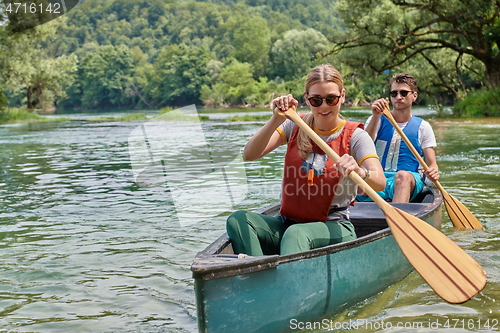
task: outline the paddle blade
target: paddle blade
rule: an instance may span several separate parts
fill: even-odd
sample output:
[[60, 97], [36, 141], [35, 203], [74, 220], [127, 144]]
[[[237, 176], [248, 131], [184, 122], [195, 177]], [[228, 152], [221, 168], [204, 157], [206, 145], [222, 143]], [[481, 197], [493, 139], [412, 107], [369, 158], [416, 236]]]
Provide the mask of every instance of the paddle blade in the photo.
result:
[[451, 221], [456, 228], [475, 229], [484, 229], [484, 228], [480, 221], [472, 214], [468, 208], [455, 198], [447, 192], [442, 190], [442, 193], [448, 215]]
[[478, 263], [456, 244], [434, 227], [409, 214], [387, 204], [383, 209], [388, 223], [395, 238], [402, 251], [413, 266], [437, 294], [446, 301], [450, 303], [463, 303], [473, 297], [484, 288], [486, 281], [486, 276], [484, 271]]

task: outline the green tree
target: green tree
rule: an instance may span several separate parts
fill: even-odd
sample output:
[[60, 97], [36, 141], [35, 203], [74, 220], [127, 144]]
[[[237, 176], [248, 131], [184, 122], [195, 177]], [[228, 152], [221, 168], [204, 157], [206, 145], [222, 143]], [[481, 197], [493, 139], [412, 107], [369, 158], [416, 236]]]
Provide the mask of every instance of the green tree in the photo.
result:
[[266, 68], [268, 65], [268, 60], [271, 43], [270, 40], [270, 30], [267, 23], [264, 19], [257, 17], [253, 17], [244, 19], [246, 20], [235, 30], [233, 40], [234, 51], [233, 51], [232, 56], [241, 62], [247, 62], [253, 65], [255, 76], [263, 76]]
[[[71, 54], [76, 55], [80, 62], [77, 73], [78, 80], [72, 85], [64, 83], [68, 97], [63, 100], [45, 88], [45, 98], [55, 98], [58, 107], [106, 108], [111, 107], [156, 107], [164, 105], [179, 105], [200, 102], [200, 96], [210, 96], [213, 104], [267, 103], [267, 95], [272, 92], [294, 92], [299, 98], [303, 89], [303, 76], [316, 62], [314, 58], [317, 51], [324, 48], [313, 48], [325, 33], [338, 26], [336, 12], [332, 10], [334, 3], [323, 0], [212, 0], [208, 2], [165, 0], [133, 0], [113, 1], [87, 0], [81, 2], [77, 10], [71, 10], [66, 16], [67, 24], [57, 29], [56, 37], [39, 43], [48, 59], [74, 59]], [[239, 86], [237, 90], [230, 90], [226, 80], [218, 79], [224, 68], [232, 64], [231, 59], [235, 59], [246, 68], [245, 75], [250, 72], [253, 78], [248, 87]], [[12, 85], [7, 96], [13, 101], [22, 94], [31, 94], [33, 102], [38, 103], [37, 91], [28, 91], [26, 87]], [[288, 41], [284, 34], [292, 28], [296, 28], [299, 38]], [[123, 59], [112, 60], [119, 44], [123, 46]], [[45, 72], [53, 72], [50, 66], [65, 67], [47, 62]], [[309, 34], [303, 31], [312, 26], [316, 32]], [[1, 81], [0, 90], [7, 91], [7, 86]], [[110, 50], [106, 55], [104, 44]], [[21, 67], [18, 71], [30, 69]], [[273, 45], [278, 47], [271, 51]]]
[[[14, 33], [22, 32], [50, 21], [63, 14], [62, 8], [56, 7], [56, 5], [46, 0], [34, 0], [27, 2], [8, 0], [0, 0], [0, 4], [8, 19], [7, 21], [6, 28], [9, 32]], [[76, 4], [74, 0], [70, 0], [68, 3], [68, 10], [71, 10]]]
[[154, 66], [147, 61], [147, 55], [137, 46], [131, 50], [132, 54], [133, 62], [132, 76], [127, 83], [125, 93], [131, 100], [131, 105], [143, 107], [153, 108], [150, 83], [153, 79], [154, 75]]
[[[8, 103], [8, 101], [4, 94], [5, 88], [3, 82], [0, 82], [0, 111], [4, 109], [6, 104]], [[4, 28], [0, 28], [0, 47], [5, 44], [5, 38], [7, 37], [7, 33]], [[6, 17], [3, 12], [4, 11], [0, 11], [0, 22], [3, 22], [6, 18]], [[3, 60], [1, 54], [0, 55], [0, 65]], [[0, 72], [0, 76], [1, 78], [1, 74]]]
[[98, 108], [121, 107], [127, 105], [128, 100], [125, 93], [127, 82], [131, 81], [133, 62], [132, 54], [129, 48], [123, 45], [118, 46], [104, 45], [97, 48], [94, 53], [89, 53], [81, 62], [78, 75], [80, 87], [81, 99], [81, 106], [88, 108]]
[[171, 45], [163, 49], [157, 58], [154, 64], [154, 69], [155, 75], [152, 81], [154, 88], [152, 88], [152, 94], [156, 101], [157, 105], [181, 106], [193, 103], [200, 104], [200, 95], [202, 86], [207, 85], [210, 81], [207, 70], [207, 63], [214, 58], [214, 54], [204, 47], [189, 46], [182, 44], [180, 45]]
[[[442, 53], [433, 51], [445, 48], [454, 52], [454, 64], [461, 65], [464, 60], [463, 56], [468, 55], [478, 60], [483, 64], [485, 85], [492, 87], [500, 87], [500, 21], [499, 17], [500, 5], [499, 0], [384, 0], [377, 2], [369, 0], [339, 0], [337, 6], [346, 30], [332, 36], [333, 52], [358, 48], [368, 57], [364, 64], [379, 72], [397, 67], [415, 57], [419, 56], [432, 67], [437, 67]], [[445, 75], [441, 75], [442, 85], [450, 85]], [[467, 67], [456, 67], [455, 72], [459, 73]]]
[[222, 95], [223, 102], [232, 105], [247, 104], [247, 98], [254, 94], [256, 86], [255, 85], [256, 82], [253, 78], [252, 66], [248, 63], [242, 63], [236, 60], [234, 60], [225, 66], [218, 77], [212, 90]]
[[286, 32], [282, 39], [277, 40], [272, 47], [272, 52], [274, 75], [282, 78], [288, 81], [304, 76], [308, 72], [315, 62], [317, 53], [327, 50], [328, 42], [325, 36], [320, 32], [310, 27], [309, 29], [301, 31], [293, 29]]
[[27, 107], [30, 111], [39, 106], [44, 109], [51, 107], [55, 101], [65, 96], [65, 89], [73, 84], [77, 58], [73, 55], [57, 57], [53, 58], [48, 48], [44, 46], [54, 38], [56, 30], [65, 24], [63, 18], [45, 24], [7, 36], [3, 39], [0, 45], [0, 75], [5, 83], [5, 87], [12, 92], [25, 91]]
[[280, 88], [278, 84], [274, 81], [270, 81], [265, 77], [260, 77], [259, 80], [254, 83], [252, 91], [252, 95], [248, 96], [247, 99], [248, 103], [252, 104], [256, 106], [265, 106], [270, 103], [272, 95], [279, 93]]

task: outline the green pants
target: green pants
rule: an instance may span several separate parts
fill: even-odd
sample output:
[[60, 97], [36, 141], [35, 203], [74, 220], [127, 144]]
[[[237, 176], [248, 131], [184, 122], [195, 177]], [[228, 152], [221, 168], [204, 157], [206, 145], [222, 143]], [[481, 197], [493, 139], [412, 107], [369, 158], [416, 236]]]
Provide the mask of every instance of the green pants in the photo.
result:
[[283, 224], [280, 216], [270, 216], [244, 211], [236, 211], [228, 217], [226, 226], [228, 234], [233, 244], [233, 249], [236, 254], [243, 253], [254, 256], [277, 254], [281, 255], [300, 252], [320, 247], [355, 239], [356, 237], [354, 227], [350, 221], [334, 221], [320, 222], [300, 223], [294, 224], [287, 228]]

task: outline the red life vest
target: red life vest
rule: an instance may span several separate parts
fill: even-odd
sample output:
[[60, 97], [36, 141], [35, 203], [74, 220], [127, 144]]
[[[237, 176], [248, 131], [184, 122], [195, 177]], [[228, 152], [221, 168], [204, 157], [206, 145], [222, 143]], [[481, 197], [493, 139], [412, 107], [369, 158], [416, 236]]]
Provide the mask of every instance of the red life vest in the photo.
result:
[[[322, 174], [313, 178], [313, 184], [308, 186], [308, 175], [301, 167], [304, 161], [300, 156], [297, 141], [299, 128], [296, 127], [290, 138], [288, 145], [284, 163], [284, 171], [282, 187], [282, 201], [280, 215], [298, 222], [310, 222], [327, 221], [329, 211], [335, 195], [336, 189], [342, 175], [334, 166], [334, 161], [328, 158]], [[350, 153], [350, 142], [352, 135], [356, 128], [364, 128], [361, 123], [347, 121], [344, 126], [340, 135], [335, 140], [326, 143], [340, 156]], [[313, 151], [319, 154], [325, 154], [313, 141]]]

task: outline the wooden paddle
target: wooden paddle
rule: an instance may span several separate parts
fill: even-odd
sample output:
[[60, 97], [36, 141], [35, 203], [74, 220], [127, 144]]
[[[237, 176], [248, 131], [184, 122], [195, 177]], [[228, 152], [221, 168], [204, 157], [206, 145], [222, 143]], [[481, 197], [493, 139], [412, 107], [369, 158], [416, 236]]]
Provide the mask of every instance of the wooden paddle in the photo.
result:
[[[455, 227], [469, 229], [484, 229], [483, 225], [480, 222], [463, 204], [447, 192], [438, 181], [433, 181], [437, 188], [441, 191], [449, 217]], [[391, 122], [391, 123], [401, 137], [412, 152], [415, 157], [426, 171], [429, 168], [423, 158], [421, 157], [408, 138], [398, 125], [391, 113], [387, 105], [382, 114]]]
[[[452, 303], [463, 303], [471, 298], [484, 288], [486, 281], [486, 274], [480, 265], [456, 244], [438, 230], [418, 218], [392, 206], [385, 201], [355, 172], [348, 174], [380, 208], [384, 213], [389, 226], [396, 241], [408, 260], [436, 293], [446, 301]], [[295, 106], [284, 112], [279, 111], [297, 124], [332, 160], [337, 161], [339, 157], [300, 117], [296, 112]]]

